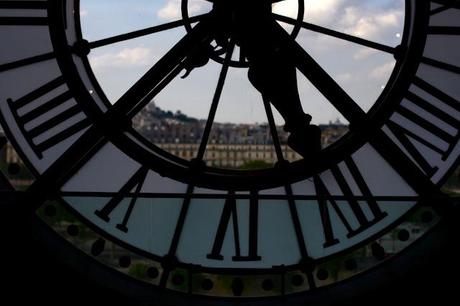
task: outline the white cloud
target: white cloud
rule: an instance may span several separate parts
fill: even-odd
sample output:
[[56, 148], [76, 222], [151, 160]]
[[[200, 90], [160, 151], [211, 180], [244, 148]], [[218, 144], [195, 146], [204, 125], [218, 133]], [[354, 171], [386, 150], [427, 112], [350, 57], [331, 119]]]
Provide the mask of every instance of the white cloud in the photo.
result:
[[395, 62], [393, 61], [391, 61], [384, 64], [373, 69], [370, 74], [372, 78], [381, 80], [382, 79], [386, 78], [390, 75], [394, 68], [395, 64]]
[[[304, 21], [366, 39], [379, 42], [392, 44], [397, 42], [398, 37], [397, 34], [401, 31], [404, 20], [404, 12], [401, 8], [402, 3], [398, 6], [392, 8], [387, 6], [369, 5], [368, 1], [364, 6], [360, 1], [352, 0], [309, 0], [306, 4]], [[279, 3], [275, 4], [274, 9], [275, 13], [294, 18], [296, 18], [298, 11], [298, 0], [287, 0]], [[359, 58], [367, 57], [370, 53], [363, 53], [356, 56]], [[325, 35], [316, 33], [317, 39]], [[286, 28], [290, 28], [283, 23], [280, 23]], [[309, 33], [309, 31], [304, 32]]]
[[394, 38], [399, 31], [401, 31], [404, 20], [404, 11], [399, 8], [401, 7], [389, 8], [384, 8], [377, 6], [358, 5], [351, 0], [343, 0], [337, 11], [331, 10], [329, 12], [332, 17], [331, 21], [325, 25], [328, 27], [336, 28], [346, 33], [363, 38], [369, 39], [375, 41], [380, 41]]
[[336, 14], [342, 4], [345, 0], [311, 0], [306, 3], [306, 11], [305, 15], [307, 21], [314, 23], [322, 24], [336, 20]]
[[275, 4], [273, 7], [273, 12], [281, 15], [288, 16], [294, 18], [296, 18], [298, 10], [298, 4], [297, 0], [286, 0]]
[[159, 10], [157, 14], [158, 17], [162, 19], [169, 20], [177, 19], [181, 17], [181, 4], [179, 0], [169, 0], [164, 7]]
[[91, 56], [90, 59], [91, 65], [96, 69], [120, 67], [126, 67], [141, 66], [146, 65], [150, 63], [153, 56], [153, 52], [149, 49], [144, 47], [137, 47], [135, 48], [125, 48], [118, 52], [112, 53], [112, 52], [94, 56]]
[[380, 38], [388, 32], [395, 29], [399, 27], [401, 17], [399, 12], [390, 12], [386, 14], [380, 15], [372, 15], [362, 16], [358, 18], [355, 16], [349, 16], [354, 14], [353, 9], [347, 10], [347, 13], [351, 14], [344, 17], [345, 21], [349, 21], [355, 19], [352, 23], [345, 25], [347, 29], [347, 32], [351, 33], [356, 36], [371, 39]]
[[[182, 18], [181, 7], [181, 0], [168, 0], [166, 4], [157, 12], [157, 16], [161, 19], [170, 21], [180, 19]], [[191, 16], [195, 14], [203, 12], [208, 5], [205, 1], [201, 0], [190, 0], [188, 6], [188, 14]]]
[[84, 10], [80, 10], [80, 17], [84, 18], [88, 16], [88, 11], [83, 9]]
[[361, 60], [369, 57], [370, 56], [378, 53], [378, 51], [374, 49], [367, 48], [363, 48], [358, 51], [358, 52], [353, 55], [353, 58], [356, 60]]
[[[336, 12], [339, 7], [344, 0], [309, 0], [306, 4], [305, 18], [303, 19], [312, 23], [324, 24], [332, 20], [335, 16], [334, 12]], [[273, 10], [275, 13], [293, 18], [297, 18], [298, 12], [298, 0], [286, 0], [275, 4]]]
[[348, 82], [353, 80], [353, 74], [348, 72], [349, 73], [343, 73], [338, 75], [337, 78], [340, 81], [344, 82]]

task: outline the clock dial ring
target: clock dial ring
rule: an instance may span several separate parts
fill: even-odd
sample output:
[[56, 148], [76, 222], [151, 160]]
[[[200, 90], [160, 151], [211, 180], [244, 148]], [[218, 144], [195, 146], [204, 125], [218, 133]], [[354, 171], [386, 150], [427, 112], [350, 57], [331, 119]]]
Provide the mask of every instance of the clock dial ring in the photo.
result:
[[[121, 148], [123, 145], [120, 145]], [[170, 171], [165, 171], [168, 172]]]
[[[436, 180], [435, 184], [436, 183], [439, 187], [440, 182], [444, 179], [443, 178], [440, 180]], [[458, 160], [452, 164], [453, 165], [458, 164]]]

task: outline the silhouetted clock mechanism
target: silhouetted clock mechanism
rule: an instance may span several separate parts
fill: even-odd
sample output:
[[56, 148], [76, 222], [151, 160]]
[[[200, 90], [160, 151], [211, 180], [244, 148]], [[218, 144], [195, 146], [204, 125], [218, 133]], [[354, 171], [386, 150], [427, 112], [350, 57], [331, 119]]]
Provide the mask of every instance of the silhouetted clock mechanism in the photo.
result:
[[[309, 1], [273, 0], [202, 0], [207, 11], [195, 14], [188, 0], [178, 1], [178, 20], [93, 40], [81, 29], [85, 22], [79, 0], [43, 1], [0, 1], [0, 100], [1, 124], [9, 140], [36, 179], [25, 192], [27, 205], [42, 222], [50, 246], [63, 256], [79, 258], [73, 264], [93, 278], [120, 291], [141, 292], [138, 296], [155, 302], [159, 296], [173, 304], [185, 304], [191, 301], [227, 304], [259, 301], [263, 304], [282, 299], [293, 303], [315, 299], [339, 299], [344, 290], [357, 293], [365, 287], [356, 283], [398, 263], [396, 258], [404, 258], [416, 242], [423, 246], [425, 236], [441, 221], [450, 198], [441, 191], [442, 185], [458, 164], [460, 149], [460, 29], [460, 1], [401, 0], [404, 25], [395, 45], [390, 45], [349, 33], [346, 29], [330, 28], [308, 22]], [[229, 70], [242, 72], [238, 77], [256, 91], [265, 112], [277, 161], [272, 167], [252, 170], [229, 169], [208, 164], [205, 157]], [[166, 92], [176, 82], [183, 82], [209, 65], [219, 67], [217, 82], [189, 90], [186, 95], [192, 98], [199, 91], [212, 91], [208, 116], [195, 156], [186, 159], [143, 136], [132, 124], [133, 120], [150, 102]], [[393, 63], [388, 80], [369, 107], [363, 107], [307, 49], [301, 38], [306, 33], [334, 39], [348, 46], [357, 46], [375, 54], [385, 54]], [[98, 49], [141, 38], [163, 34], [178, 29], [182, 30], [172, 46], [115, 101], [110, 101], [90, 58]], [[313, 109], [299, 94], [299, 85], [307, 83], [321, 94], [326, 104], [340, 114], [349, 124], [347, 133], [329, 146], [321, 146], [321, 129], [317, 126]], [[288, 146], [300, 156], [293, 161], [286, 157], [275, 118], [275, 109], [283, 121]], [[274, 9], [288, 1], [296, 8], [294, 16], [284, 15]], [[115, 9], [124, 1], [112, 1]]]

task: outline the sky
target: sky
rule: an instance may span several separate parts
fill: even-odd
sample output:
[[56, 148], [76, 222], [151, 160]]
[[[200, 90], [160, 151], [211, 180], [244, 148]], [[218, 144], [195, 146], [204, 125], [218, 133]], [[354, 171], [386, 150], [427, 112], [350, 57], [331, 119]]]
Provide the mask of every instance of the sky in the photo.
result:
[[[394, 67], [395, 62], [392, 55], [303, 29], [296, 38], [297, 42], [331, 75], [364, 110], [368, 110], [380, 95]], [[404, 24], [404, 0], [305, 0], [306, 11], [304, 21], [392, 46], [397, 46], [401, 41], [401, 35]], [[100, 84], [111, 102], [115, 102], [127, 90], [187, 32], [182, 26], [175, 29], [92, 50], [89, 57], [92, 68]], [[104, 38], [181, 19], [180, 8], [181, 0], [131, 0], [127, 1], [99, 0], [81, 0], [81, 20], [84, 38], [90, 41]], [[179, 111], [197, 118], [206, 118], [208, 114], [220, 71], [223, 66], [211, 60], [207, 66], [194, 70], [188, 78], [175, 80], [155, 98], [156, 105], [166, 110]], [[267, 121], [260, 93], [254, 89], [247, 79], [247, 68], [230, 68], [216, 117], [216, 122], [251, 123], [262, 123]], [[313, 123], [326, 123], [339, 119], [346, 124], [346, 120], [331, 105], [308, 81], [304, 76], [299, 74], [298, 79], [299, 90], [304, 111], [313, 116]], [[292, 17], [297, 16], [298, 0], [286, 0], [275, 5], [273, 9], [276, 13]], [[206, 12], [212, 8], [206, 0], [189, 0], [189, 12], [191, 16]], [[282, 120], [275, 109], [275, 116], [278, 124], [283, 124]], [[285, 24], [280, 24], [289, 32], [292, 28]]]

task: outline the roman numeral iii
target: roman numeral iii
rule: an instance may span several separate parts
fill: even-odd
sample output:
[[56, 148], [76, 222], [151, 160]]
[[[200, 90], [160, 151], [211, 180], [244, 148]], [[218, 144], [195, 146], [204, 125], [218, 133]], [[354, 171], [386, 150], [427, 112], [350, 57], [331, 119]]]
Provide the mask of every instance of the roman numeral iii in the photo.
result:
[[26, 140], [38, 158], [43, 158], [43, 153], [57, 145], [71, 136], [79, 132], [89, 126], [89, 120], [75, 101], [72, 101], [72, 93], [67, 89], [63, 77], [58, 77], [17, 100], [7, 99], [8, 104], [14, 117]]

